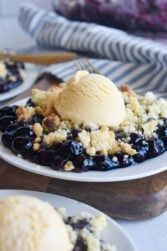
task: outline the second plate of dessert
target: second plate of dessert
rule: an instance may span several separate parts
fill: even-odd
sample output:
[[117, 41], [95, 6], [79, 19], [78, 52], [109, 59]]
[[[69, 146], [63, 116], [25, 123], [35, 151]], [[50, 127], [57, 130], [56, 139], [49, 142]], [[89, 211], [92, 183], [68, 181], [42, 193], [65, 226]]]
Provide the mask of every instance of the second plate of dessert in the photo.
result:
[[33, 85], [33, 80], [35, 80], [37, 74], [35, 70], [33, 68], [35, 67], [30, 64], [23, 64], [19, 62], [15, 62], [8, 59], [4, 59], [6, 60], [0, 60], [0, 102], [2, 102], [12, 98], [22, 93], [28, 89]]

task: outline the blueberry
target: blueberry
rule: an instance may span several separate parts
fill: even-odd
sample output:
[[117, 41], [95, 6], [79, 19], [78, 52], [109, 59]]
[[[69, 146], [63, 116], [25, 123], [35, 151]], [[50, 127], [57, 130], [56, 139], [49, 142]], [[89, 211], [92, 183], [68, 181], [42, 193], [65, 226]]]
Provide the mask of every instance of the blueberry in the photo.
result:
[[33, 102], [31, 98], [29, 99], [28, 100], [26, 104], [26, 106], [31, 107], [35, 107], [36, 106], [34, 102]]
[[95, 170], [102, 171], [110, 170], [115, 169], [119, 167], [119, 164], [117, 160], [115, 161], [113, 161], [112, 157], [106, 156], [96, 156], [95, 159], [96, 163], [95, 168]]
[[160, 138], [161, 137], [167, 137], [167, 126], [162, 126], [158, 128], [157, 132]]
[[32, 118], [30, 122], [31, 122], [31, 124], [39, 123], [42, 124], [42, 121], [44, 117], [42, 115], [36, 114], [32, 117]]
[[117, 131], [115, 137], [116, 135], [116, 139], [122, 139], [126, 137], [125, 133], [122, 131]]
[[5, 131], [5, 130], [10, 124], [14, 123], [15, 120], [13, 116], [4, 116], [0, 118], [0, 131]]
[[78, 137], [78, 135], [79, 131], [75, 129], [73, 129], [71, 133], [73, 139]]
[[135, 164], [135, 162], [132, 156], [127, 155], [117, 154], [117, 157], [119, 162], [119, 166], [122, 168], [130, 166], [134, 164]]
[[142, 141], [143, 140], [143, 136], [139, 134], [135, 133], [131, 133], [130, 136], [130, 144], [131, 142], [134, 146], [135, 145]]
[[6, 130], [4, 131], [8, 132], [12, 132], [19, 128], [21, 126], [17, 123], [14, 123], [10, 125], [6, 128]]
[[133, 156], [135, 162], [141, 162], [147, 159], [147, 157], [149, 149], [148, 144], [142, 146], [138, 146], [135, 148], [137, 152], [136, 155]]
[[67, 141], [65, 141], [62, 145], [60, 149], [60, 155], [63, 156], [64, 156], [71, 159], [76, 158], [74, 157], [81, 154], [85, 151], [84, 150], [82, 146], [79, 142], [71, 140]]
[[54, 159], [55, 153], [56, 152], [50, 149], [42, 149], [40, 150], [39, 150], [35, 153], [33, 157], [33, 161], [41, 165], [51, 166]]
[[5, 147], [9, 148], [13, 147], [12, 146], [13, 135], [10, 133], [5, 132], [4, 134], [3, 132], [2, 139], [2, 143], [3, 143]]
[[78, 251], [82, 250], [83, 251], [87, 251], [88, 249], [88, 248], [84, 241], [80, 238], [79, 237], [75, 244], [75, 246], [73, 250], [74, 251]]
[[79, 155], [75, 157], [74, 163], [75, 169], [73, 171], [77, 172], [81, 172], [91, 170], [94, 168], [95, 164], [95, 162], [92, 157], [88, 157], [82, 154], [83, 155]]
[[167, 127], [167, 118], [164, 118], [163, 121], [165, 126]]
[[33, 141], [30, 139], [26, 137], [17, 137], [13, 140], [12, 145], [12, 149], [15, 154], [20, 154], [24, 156], [24, 157], [32, 154], [33, 152]]
[[55, 170], [64, 170], [64, 165], [67, 163], [68, 159], [61, 157], [63, 156], [55, 155], [54, 160], [53, 160], [51, 168]]
[[13, 105], [15, 106], [8, 106], [4, 107], [1, 109], [0, 110], [0, 117], [5, 116], [16, 116], [16, 111], [18, 107], [19, 106]]
[[23, 126], [19, 127], [19, 128], [15, 130], [14, 135], [14, 137], [22, 136], [25, 137], [33, 137], [34, 135], [34, 134], [30, 127], [28, 126]]
[[151, 157], [155, 157], [159, 155], [165, 151], [166, 149], [166, 147], [163, 141], [164, 140], [158, 139], [153, 139], [148, 141], [149, 147], [148, 157], [153, 158]]
[[[82, 230], [84, 228], [89, 227], [90, 223], [88, 219], [84, 218], [82, 219], [78, 219], [78, 220], [74, 222], [71, 217], [68, 217], [66, 221], [66, 224], [70, 225], [74, 230]], [[81, 249], [78, 250], [83, 251], [83, 249], [79, 250]]]

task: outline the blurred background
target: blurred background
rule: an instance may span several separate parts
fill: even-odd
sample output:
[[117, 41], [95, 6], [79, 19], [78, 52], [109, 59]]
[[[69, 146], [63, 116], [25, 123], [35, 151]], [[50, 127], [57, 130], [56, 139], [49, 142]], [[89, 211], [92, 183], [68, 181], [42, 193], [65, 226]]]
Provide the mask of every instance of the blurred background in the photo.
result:
[[[19, 25], [17, 19], [19, 11], [19, 7], [21, 3], [22, 3], [26, 1], [18, 0], [0, 0], [0, 48], [4, 48], [15, 49], [24, 48], [35, 45], [35, 41], [28, 36], [22, 29]], [[51, 6], [50, 1], [46, 0], [27, 0], [26, 2], [31, 2], [42, 8], [44, 8], [48, 10], [51, 10]]]
[[167, 0], [93, 0], [25, 0], [27, 1], [19, 0], [0, 0], [0, 48], [16, 49], [30, 47], [35, 45], [35, 42], [25, 33], [22, 30], [18, 23], [17, 18], [19, 11], [19, 6], [25, 2], [30, 2], [46, 10], [56, 10], [60, 14], [74, 20], [79, 20], [83, 21], [96, 22], [101, 24], [115, 27], [120, 29], [124, 29], [135, 34], [148, 37], [161, 42], [166, 42], [167, 21], [167, 17], [166, 13], [167, 9]]

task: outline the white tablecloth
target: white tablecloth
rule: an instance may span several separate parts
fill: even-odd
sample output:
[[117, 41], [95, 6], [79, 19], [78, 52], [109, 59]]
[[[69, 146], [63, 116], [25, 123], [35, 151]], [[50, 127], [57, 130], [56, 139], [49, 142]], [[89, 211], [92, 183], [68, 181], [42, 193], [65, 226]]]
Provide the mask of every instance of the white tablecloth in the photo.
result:
[[167, 211], [159, 216], [152, 219], [141, 221], [117, 221], [131, 237], [135, 245], [136, 245], [137, 251], [167, 251]]

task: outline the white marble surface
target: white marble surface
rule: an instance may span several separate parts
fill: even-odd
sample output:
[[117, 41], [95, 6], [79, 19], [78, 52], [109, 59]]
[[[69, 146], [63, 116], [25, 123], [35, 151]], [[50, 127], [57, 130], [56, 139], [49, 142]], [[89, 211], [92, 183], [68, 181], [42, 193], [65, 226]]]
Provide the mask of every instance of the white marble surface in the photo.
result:
[[[141, 221], [130, 221], [132, 222], [124, 221], [118, 221], [123, 228], [128, 232], [135, 244], [138, 251], [167, 251], [167, 212], [157, 217], [149, 220]], [[17, 22], [18, 7], [22, 0], [0, 0], [0, 49], [5, 48], [9, 48], [14, 50], [17, 49], [24, 48], [35, 45], [34, 41], [27, 35], [22, 31]], [[35, 3], [42, 7], [46, 7], [47, 9], [51, 8], [50, 4], [48, 0], [31, 0], [31, 2]]]

